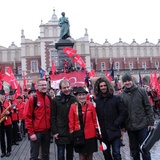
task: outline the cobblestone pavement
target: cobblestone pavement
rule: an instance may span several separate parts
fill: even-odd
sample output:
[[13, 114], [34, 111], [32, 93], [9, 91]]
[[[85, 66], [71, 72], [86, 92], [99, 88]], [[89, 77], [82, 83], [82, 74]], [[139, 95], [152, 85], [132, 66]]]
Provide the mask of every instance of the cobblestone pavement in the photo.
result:
[[[124, 138], [125, 146], [123, 147], [121, 147], [122, 156], [122, 160], [132, 160], [132, 158], [130, 156], [130, 152], [129, 148], [128, 137], [127, 133], [124, 133]], [[151, 154], [152, 160], [160, 160], [160, 140], [155, 143], [155, 144], [152, 148], [150, 152], [151, 152]], [[156, 120], [155, 123], [155, 125], [160, 121], [158, 120]]]
[[[8, 157], [0, 158], [0, 159], [5, 160], [29, 160], [30, 154], [30, 144], [28, 140], [28, 139], [27, 135], [21, 142], [18, 143], [21, 145], [17, 146], [13, 146], [12, 151], [12, 153], [10, 157]], [[130, 153], [128, 140], [128, 136], [126, 132], [124, 134], [124, 140], [125, 146], [123, 147], [121, 147], [122, 160], [132, 160], [131, 156], [130, 158]], [[160, 160], [160, 141], [156, 142], [156, 143], [151, 150], [151, 154], [152, 160]], [[56, 146], [55, 143], [51, 143], [50, 152], [50, 159], [53, 160], [57, 160]], [[94, 157], [93, 160], [104, 160], [103, 155], [101, 151], [97, 151], [99, 152], [94, 153]], [[78, 154], [75, 153], [74, 158], [74, 160], [78, 160], [79, 158]], [[159, 122], [157, 121], [156, 120], [155, 125]]]

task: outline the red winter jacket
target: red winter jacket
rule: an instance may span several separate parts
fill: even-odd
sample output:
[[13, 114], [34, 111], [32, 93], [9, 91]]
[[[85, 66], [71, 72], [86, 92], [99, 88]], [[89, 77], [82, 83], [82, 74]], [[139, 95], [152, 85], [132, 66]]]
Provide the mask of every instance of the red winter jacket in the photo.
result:
[[11, 104], [15, 104], [16, 105], [12, 108], [11, 109], [12, 115], [11, 113], [12, 121], [18, 121], [19, 119], [18, 114], [18, 110], [17, 105], [18, 101], [15, 99], [16, 100], [12, 100], [11, 103]]
[[[93, 103], [86, 103], [86, 104], [82, 106], [82, 111], [83, 117], [84, 117], [86, 110], [86, 105], [88, 105], [86, 116], [85, 125], [84, 129], [85, 139], [89, 139], [95, 137], [97, 133], [96, 132], [96, 128], [98, 128], [96, 117], [96, 113], [95, 109], [93, 105]], [[69, 127], [70, 133], [71, 133], [76, 130], [79, 130], [80, 128], [80, 123], [78, 117], [78, 106], [76, 103], [71, 105], [68, 118], [69, 118]]]
[[18, 111], [19, 120], [24, 120], [24, 109], [25, 103], [24, 102], [20, 103], [18, 101], [17, 105]]
[[30, 136], [34, 134], [35, 132], [39, 132], [46, 131], [50, 130], [50, 110], [51, 104], [49, 99], [47, 95], [44, 94], [37, 91], [36, 93], [37, 101], [37, 106], [34, 106], [34, 98], [35, 97], [31, 96], [26, 104], [29, 106], [26, 106], [26, 113], [25, 120], [26, 128], [28, 129], [28, 133]]

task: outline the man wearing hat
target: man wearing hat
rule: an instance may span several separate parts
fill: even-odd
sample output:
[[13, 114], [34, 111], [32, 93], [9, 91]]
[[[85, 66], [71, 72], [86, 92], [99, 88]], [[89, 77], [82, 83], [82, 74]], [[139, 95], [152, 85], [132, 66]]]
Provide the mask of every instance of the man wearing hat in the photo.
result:
[[[128, 134], [129, 137], [131, 154], [134, 160], [140, 160], [140, 149], [139, 147], [143, 142], [147, 136], [150, 129], [153, 128], [154, 124], [154, 119], [153, 112], [151, 108], [150, 102], [147, 94], [145, 90], [144, 89], [137, 86], [133, 82], [131, 74], [128, 72], [122, 76], [122, 81], [124, 86], [124, 90], [121, 96], [125, 104], [127, 111], [127, 116], [125, 124]], [[147, 153], [142, 153], [142, 156], [143, 160], [151, 160], [151, 156], [149, 152]]]
[[23, 101], [22, 96], [19, 95], [17, 98], [17, 105], [18, 111], [19, 125], [18, 123], [19, 129], [18, 140], [22, 140], [22, 136], [26, 135], [25, 134], [25, 127], [24, 118], [25, 120], [24, 111], [25, 103]]
[[36, 90], [34, 86], [34, 83], [32, 83], [32, 85], [29, 91], [28, 92], [29, 96], [30, 94], [31, 96], [36, 94]]
[[18, 142], [18, 123], [19, 119], [18, 115], [17, 100], [15, 98], [15, 90], [10, 90], [9, 93], [9, 97], [8, 101], [12, 104], [14, 104], [14, 106], [15, 107], [11, 108], [12, 115], [11, 113], [12, 123], [12, 144], [15, 145], [20, 145], [16, 142]]
[[[1, 119], [0, 128], [0, 136], [1, 140], [0, 141], [1, 145], [1, 149], [2, 155], [1, 153], [1, 158], [5, 156], [8, 157], [11, 155], [12, 138], [12, 128], [11, 111], [9, 107], [7, 106], [10, 106], [9, 102], [6, 100], [5, 99], [5, 92], [4, 90], [0, 90], [0, 121]], [[3, 117], [2, 116], [3, 112], [4, 113], [5, 110], [5, 113]], [[8, 109], [6, 109], [7, 107], [8, 107]], [[6, 134], [6, 139], [5, 137]], [[7, 139], [7, 143], [6, 141]]]

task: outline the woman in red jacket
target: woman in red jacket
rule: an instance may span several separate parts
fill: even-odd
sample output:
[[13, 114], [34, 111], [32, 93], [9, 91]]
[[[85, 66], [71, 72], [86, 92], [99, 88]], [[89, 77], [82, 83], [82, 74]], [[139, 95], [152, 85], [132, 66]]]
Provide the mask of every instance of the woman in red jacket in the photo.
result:
[[78, 106], [82, 107], [81, 108], [82, 114], [83, 116], [85, 141], [85, 144], [82, 146], [75, 147], [75, 152], [78, 153], [79, 153], [79, 159], [82, 160], [92, 160], [93, 158], [93, 152], [96, 152], [97, 150], [97, 141], [96, 137], [97, 133], [97, 127], [96, 113], [93, 103], [86, 101], [86, 97], [88, 92], [82, 87], [78, 87], [76, 92], [75, 94], [79, 102], [71, 105], [69, 115], [69, 127], [71, 135], [74, 131], [81, 129], [80, 128], [80, 123], [78, 113]]

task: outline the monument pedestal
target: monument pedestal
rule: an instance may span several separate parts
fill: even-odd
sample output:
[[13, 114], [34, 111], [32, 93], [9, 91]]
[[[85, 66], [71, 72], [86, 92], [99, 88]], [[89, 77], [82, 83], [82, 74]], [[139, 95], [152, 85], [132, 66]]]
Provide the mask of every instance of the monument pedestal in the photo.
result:
[[57, 67], [58, 72], [59, 71], [62, 71], [64, 68], [64, 61], [67, 60], [71, 61], [70, 57], [67, 56], [63, 51], [64, 48], [67, 47], [73, 48], [74, 44], [75, 43], [68, 39], [61, 39], [57, 42], [59, 43], [55, 43], [55, 47], [57, 50], [58, 57], [59, 61], [59, 67]]

